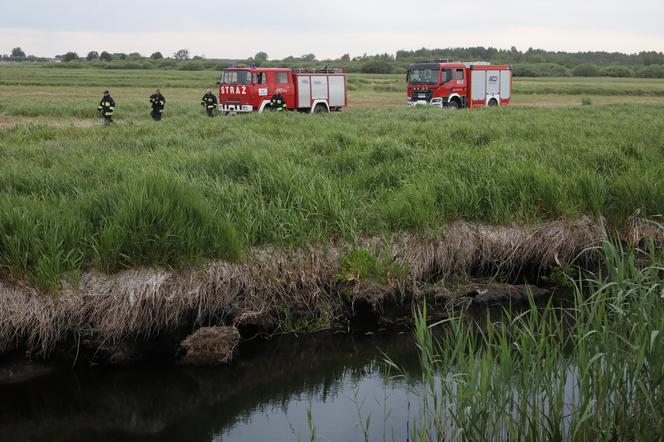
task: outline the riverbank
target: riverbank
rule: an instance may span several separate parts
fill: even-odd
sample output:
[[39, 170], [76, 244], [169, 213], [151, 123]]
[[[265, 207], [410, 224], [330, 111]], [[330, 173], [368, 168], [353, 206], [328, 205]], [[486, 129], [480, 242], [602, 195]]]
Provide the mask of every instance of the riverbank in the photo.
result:
[[241, 348], [239, 358], [226, 367], [194, 368], [154, 360], [126, 370], [71, 368], [22, 384], [0, 386], [0, 440], [157, 440], [161, 441], [262, 440], [286, 441], [297, 440], [445, 440], [621, 440], [658, 441], [664, 433], [664, 388], [664, 270], [661, 243], [642, 244], [642, 249], [623, 243], [603, 241], [594, 249], [598, 265], [594, 272], [579, 270], [564, 300], [544, 299], [513, 308], [504, 307], [454, 310], [441, 320], [432, 319], [429, 303], [414, 312], [414, 327], [379, 329], [363, 333], [320, 333], [304, 336], [282, 336], [271, 340], [253, 339]]
[[[75, 285], [64, 279], [58, 292], [50, 295], [28, 286], [0, 283], [0, 352], [25, 351], [36, 359], [59, 359], [78, 364], [129, 365], [147, 357], [179, 359], [183, 356], [180, 342], [200, 328], [222, 326], [236, 328], [243, 339], [287, 333], [304, 333], [356, 324], [389, 325], [411, 316], [414, 306], [425, 300], [432, 306], [443, 311], [455, 305], [527, 302], [529, 295], [550, 296], [555, 285], [565, 281], [561, 272], [572, 264], [588, 268], [596, 265], [596, 247], [605, 236], [603, 229], [588, 217], [574, 223], [554, 222], [532, 227], [495, 227], [456, 222], [438, 231], [370, 238], [353, 244], [327, 244], [295, 249], [256, 248], [242, 263], [214, 262], [202, 267], [181, 271], [158, 268], [133, 269], [110, 275], [97, 272], [83, 273]], [[657, 225], [643, 220], [634, 220], [623, 238], [639, 245], [647, 240], [662, 243], [664, 237]]]

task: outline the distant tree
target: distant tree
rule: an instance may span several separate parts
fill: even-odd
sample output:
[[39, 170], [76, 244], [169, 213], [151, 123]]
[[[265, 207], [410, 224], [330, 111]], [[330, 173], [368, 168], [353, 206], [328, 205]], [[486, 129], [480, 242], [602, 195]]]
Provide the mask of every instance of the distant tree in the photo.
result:
[[173, 57], [177, 60], [187, 60], [190, 58], [188, 49], [181, 49], [179, 50], [173, 54]]
[[341, 61], [348, 62], [351, 60], [350, 56], [349, 54], [345, 54], [341, 57]]
[[316, 60], [316, 56], [314, 54], [310, 53], [309, 54], [305, 54], [300, 57], [302, 59], [306, 61], [314, 61]]
[[659, 65], [664, 64], [664, 54], [660, 52], [648, 51], [641, 51], [638, 55], [641, 59], [643, 66]]
[[261, 62], [264, 62], [268, 60], [268, 54], [265, 52], [261, 51], [261, 52], [256, 53], [254, 57], [254, 60]]
[[130, 53], [127, 58], [130, 60], [139, 60], [143, 58], [141, 54], [137, 52], [132, 52], [134, 53]]
[[150, 56], [151, 59], [157, 60], [162, 59], [164, 58], [161, 52], [158, 51], [153, 53]]
[[17, 48], [13, 48], [11, 52], [11, 58], [18, 59], [22, 59], [26, 58], [26, 53], [19, 47], [15, 47]]
[[205, 60], [205, 56], [203, 55], [197, 55], [193, 57], [193, 60]]
[[112, 54], [113, 60], [126, 60], [128, 56], [124, 53], [114, 53]]
[[99, 59], [99, 53], [95, 51], [91, 51], [87, 54], [86, 59], [88, 61], [93, 61]]
[[105, 51], [104, 51], [100, 54], [99, 59], [102, 61], [112, 61], [113, 57], [112, 56], [109, 52]]
[[78, 54], [75, 52], [71, 51], [64, 54], [63, 59], [64, 62], [68, 62], [78, 60], [79, 58]]

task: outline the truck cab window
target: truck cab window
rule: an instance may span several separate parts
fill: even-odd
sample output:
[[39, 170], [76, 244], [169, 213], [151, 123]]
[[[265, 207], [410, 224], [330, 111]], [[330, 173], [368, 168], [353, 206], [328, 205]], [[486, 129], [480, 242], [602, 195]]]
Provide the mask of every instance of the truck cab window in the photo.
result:
[[254, 83], [257, 84], [261, 85], [262, 84], [267, 84], [267, 76], [265, 73], [261, 72], [254, 74]]
[[234, 85], [237, 84], [251, 84], [251, 73], [248, 71], [224, 71], [222, 76], [221, 83], [224, 84]]
[[278, 72], [276, 77], [277, 79], [277, 84], [287, 84], [288, 82], [288, 73], [286, 72]]
[[444, 71], [443, 82], [446, 83], [454, 79], [454, 70], [450, 69], [445, 69]]
[[456, 72], [456, 80], [464, 81], [464, 70], [462, 69], [457, 69]]
[[436, 84], [438, 83], [438, 78], [440, 71], [432, 69], [428, 66], [424, 67], [411, 69], [408, 73], [408, 80], [410, 84], [419, 84], [423, 85]]

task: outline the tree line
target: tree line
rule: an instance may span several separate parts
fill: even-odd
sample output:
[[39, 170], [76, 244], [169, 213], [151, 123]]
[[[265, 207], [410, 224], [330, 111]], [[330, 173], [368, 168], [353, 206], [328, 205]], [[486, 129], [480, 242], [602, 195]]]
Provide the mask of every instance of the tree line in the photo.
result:
[[[506, 49], [470, 47], [436, 49], [400, 50], [393, 54], [388, 53], [350, 57], [349, 53], [335, 59], [319, 59], [312, 53], [272, 60], [264, 50], [244, 60], [232, 59], [208, 59], [202, 55], [191, 56], [188, 49], [180, 49], [167, 58], [159, 51], [146, 56], [136, 52], [130, 54], [91, 51], [84, 57], [72, 51], [56, 57], [56, 61], [62, 61], [59, 67], [81, 68], [94, 67], [113, 69], [168, 69], [191, 70], [220, 70], [231, 65], [251, 65], [273, 67], [319, 67], [328, 66], [341, 68], [350, 73], [371, 73], [384, 74], [405, 72], [410, 64], [419, 61], [449, 60], [470, 61], [485, 61], [497, 64], [511, 64], [515, 76], [538, 77], [565, 76], [595, 76], [664, 78], [664, 52], [644, 51], [632, 54], [616, 52], [575, 52], [549, 51], [530, 48], [526, 51], [520, 51], [514, 47]], [[29, 56], [19, 47], [12, 49], [11, 54], [2, 56], [2, 61], [27, 62], [51, 61], [39, 57]]]

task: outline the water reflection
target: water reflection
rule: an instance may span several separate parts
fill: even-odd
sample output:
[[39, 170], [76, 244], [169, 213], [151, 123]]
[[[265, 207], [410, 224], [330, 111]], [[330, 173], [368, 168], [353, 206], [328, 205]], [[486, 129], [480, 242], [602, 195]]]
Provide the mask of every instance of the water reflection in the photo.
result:
[[144, 367], [121, 371], [67, 371], [19, 385], [0, 388], [0, 441], [44, 440], [71, 441], [139, 441], [236, 441], [269, 440], [274, 441], [309, 440], [312, 428], [307, 417], [310, 411], [319, 440], [353, 440], [362, 438], [362, 424], [370, 414], [370, 434], [377, 440], [387, 439], [404, 440], [410, 403], [415, 404], [417, 400], [400, 380], [383, 381], [388, 374], [382, 361], [384, 352], [404, 366], [417, 371], [417, 355], [410, 332], [368, 336], [322, 336], [295, 339], [287, 338], [246, 347], [240, 361], [234, 367], [202, 369], [175, 367]]
[[[0, 441], [188, 441], [197, 442], [220, 441], [279, 441], [310, 440], [313, 432], [322, 441], [364, 440], [365, 429], [370, 441], [407, 440], [409, 428], [420, 411], [421, 400], [414, 392], [422, 391], [402, 378], [395, 379], [383, 362], [385, 354], [416, 379], [420, 372], [417, 350], [411, 331], [390, 331], [384, 333], [321, 335], [243, 344], [239, 360], [232, 367], [196, 369], [167, 365], [146, 366], [124, 370], [67, 370], [26, 383], [0, 387]], [[500, 321], [501, 311], [480, 309], [470, 315], [482, 327], [489, 321]], [[573, 403], [578, 402], [573, 370], [565, 379], [564, 396]], [[541, 409], [545, 413], [548, 405], [544, 400]], [[516, 396], [514, 404], [522, 401]]]

